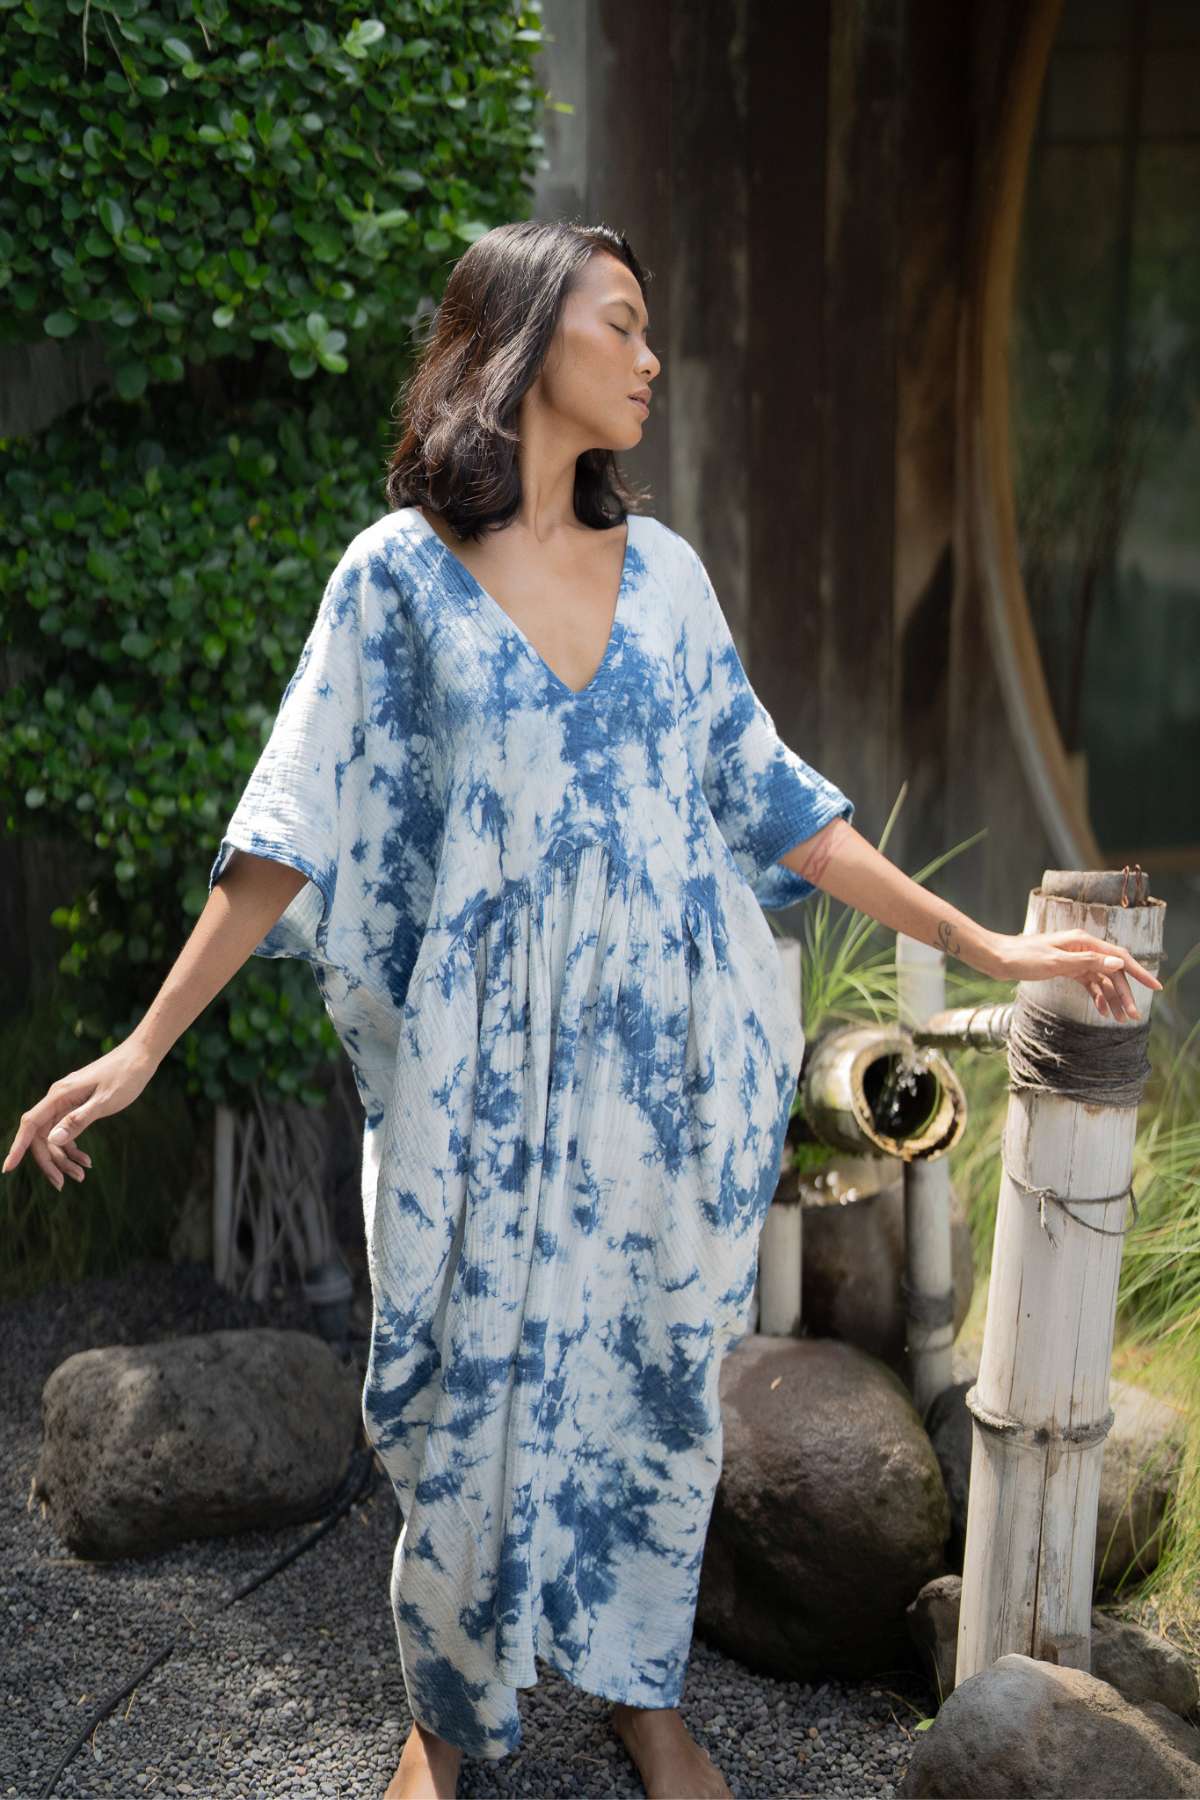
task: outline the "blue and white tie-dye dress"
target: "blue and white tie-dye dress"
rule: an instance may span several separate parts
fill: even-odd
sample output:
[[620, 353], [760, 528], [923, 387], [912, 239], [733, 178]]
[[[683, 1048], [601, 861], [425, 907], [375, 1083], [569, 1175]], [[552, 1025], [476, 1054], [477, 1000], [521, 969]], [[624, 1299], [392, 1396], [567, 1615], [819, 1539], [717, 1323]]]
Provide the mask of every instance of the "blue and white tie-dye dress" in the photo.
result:
[[718, 1365], [748, 1324], [761, 1227], [775, 1187], [804, 1041], [763, 907], [785, 907], [814, 891], [777, 859], [854, 804], [782, 742], [746, 674], [702, 561], [683, 537], [648, 515], [630, 515], [614, 625], [600, 667], [581, 691], [566, 685], [414, 507], [401, 507], [356, 535], [333, 572], [266, 745], [220, 843], [210, 889], [235, 847], [292, 865], [309, 878], [254, 954], [307, 958], [351, 1062], [365, 1111], [363, 1198], [375, 1314], [362, 1413], [403, 1512], [390, 1589], [407, 1696], [415, 1719], [473, 1756], [500, 1757], [520, 1742], [516, 1689], [536, 1684], [535, 1656], [589, 1692], [645, 1707], [676, 1706], [684, 1683], [705, 1537], [723, 1456]]

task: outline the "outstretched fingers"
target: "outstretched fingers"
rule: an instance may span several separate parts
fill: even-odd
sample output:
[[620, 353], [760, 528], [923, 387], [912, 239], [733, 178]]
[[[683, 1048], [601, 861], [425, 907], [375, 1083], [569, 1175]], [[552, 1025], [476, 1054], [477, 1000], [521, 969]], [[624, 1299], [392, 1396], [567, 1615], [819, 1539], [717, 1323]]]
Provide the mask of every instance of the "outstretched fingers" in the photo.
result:
[[[71, 1110], [79, 1098], [78, 1092], [72, 1096], [51, 1090], [39, 1103], [22, 1115], [16, 1135], [0, 1169], [5, 1174], [16, 1168], [28, 1150], [36, 1164], [56, 1188], [61, 1189], [67, 1176], [81, 1182], [84, 1178], [86, 1169], [91, 1167], [91, 1157], [73, 1140]], [[57, 1139], [52, 1134], [61, 1127], [65, 1128]]]
[[1130, 974], [1152, 989], [1161, 988], [1161, 982], [1139, 963], [1127, 949], [1082, 932], [1063, 934], [1063, 943], [1073, 957], [1086, 958], [1087, 974], [1081, 976], [1098, 1010], [1135, 1019], [1139, 1018], [1139, 1009], [1129, 981]]
[[[1109, 1013], [1115, 1016], [1118, 1011], [1127, 1013], [1128, 1009], [1123, 998], [1119, 996], [1111, 978], [1106, 976], [1097, 978], [1087, 983], [1089, 993], [1097, 1010], [1102, 1013]], [[1136, 1016], [1136, 1005], [1131, 998], [1130, 1003]]]

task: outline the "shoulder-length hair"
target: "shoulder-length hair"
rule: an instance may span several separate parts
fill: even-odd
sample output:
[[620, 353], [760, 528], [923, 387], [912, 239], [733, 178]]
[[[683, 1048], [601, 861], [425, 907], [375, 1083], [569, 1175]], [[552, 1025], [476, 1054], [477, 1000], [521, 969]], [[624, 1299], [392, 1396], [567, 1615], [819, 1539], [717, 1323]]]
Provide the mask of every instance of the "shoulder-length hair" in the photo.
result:
[[[499, 225], [480, 236], [454, 264], [414, 369], [399, 391], [400, 436], [389, 460], [384, 489], [392, 508], [421, 504], [445, 519], [462, 540], [505, 525], [519, 510], [521, 489], [517, 456], [519, 403], [540, 370], [577, 274], [595, 252], [605, 251], [621, 259], [632, 271], [645, 298], [646, 276], [625, 235], [603, 224], [585, 226], [570, 222], [521, 221]], [[581, 453], [576, 462], [573, 505], [580, 521], [599, 529], [619, 524], [649, 492], [632, 488], [619, 471], [612, 449], [594, 448]]]

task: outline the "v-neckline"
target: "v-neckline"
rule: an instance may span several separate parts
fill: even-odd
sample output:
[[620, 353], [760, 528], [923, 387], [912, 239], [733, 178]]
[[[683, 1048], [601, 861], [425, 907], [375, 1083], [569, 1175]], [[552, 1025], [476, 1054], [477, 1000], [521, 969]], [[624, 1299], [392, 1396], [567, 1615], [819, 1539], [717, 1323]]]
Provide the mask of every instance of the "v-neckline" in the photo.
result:
[[634, 513], [626, 514], [626, 540], [623, 553], [617, 592], [609, 634], [601, 660], [589, 681], [581, 688], [574, 688], [559, 676], [509, 613], [479, 581], [429, 522], [418, 505], [413, 504], [410, 510], [425, 533], [440, 548], [458, 576], [460, 582], [491, 611], [493, 622], [515, 636], [549, 679], [564, 693], [577, 700], [591, 694], [603, 676], [615, 651], [622, 621], [622, 614], [631, 560]]

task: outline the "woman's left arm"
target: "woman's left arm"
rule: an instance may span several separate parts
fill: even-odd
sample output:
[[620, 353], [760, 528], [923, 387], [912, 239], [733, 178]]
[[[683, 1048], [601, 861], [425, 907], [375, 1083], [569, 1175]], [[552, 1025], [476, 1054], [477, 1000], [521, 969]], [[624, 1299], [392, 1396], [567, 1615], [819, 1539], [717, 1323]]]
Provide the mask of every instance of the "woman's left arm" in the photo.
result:
[[832, 896], [897, 931], [943, 950], [981, 973], [1003, 981], [1036, 980], [1064, 977], [1079, 980], [1092, 997], [1098, 1011], [1138, 1018], [1138, 1007], [1129, 983], [1129, 975], [1155, 990], [1163, 984], [1122, 948], [1075, 929], [1051, 933], [1008, 935], [987, 929], [908, 877], [843, 818], [838, 817], [779, 858], [780, 862]]

